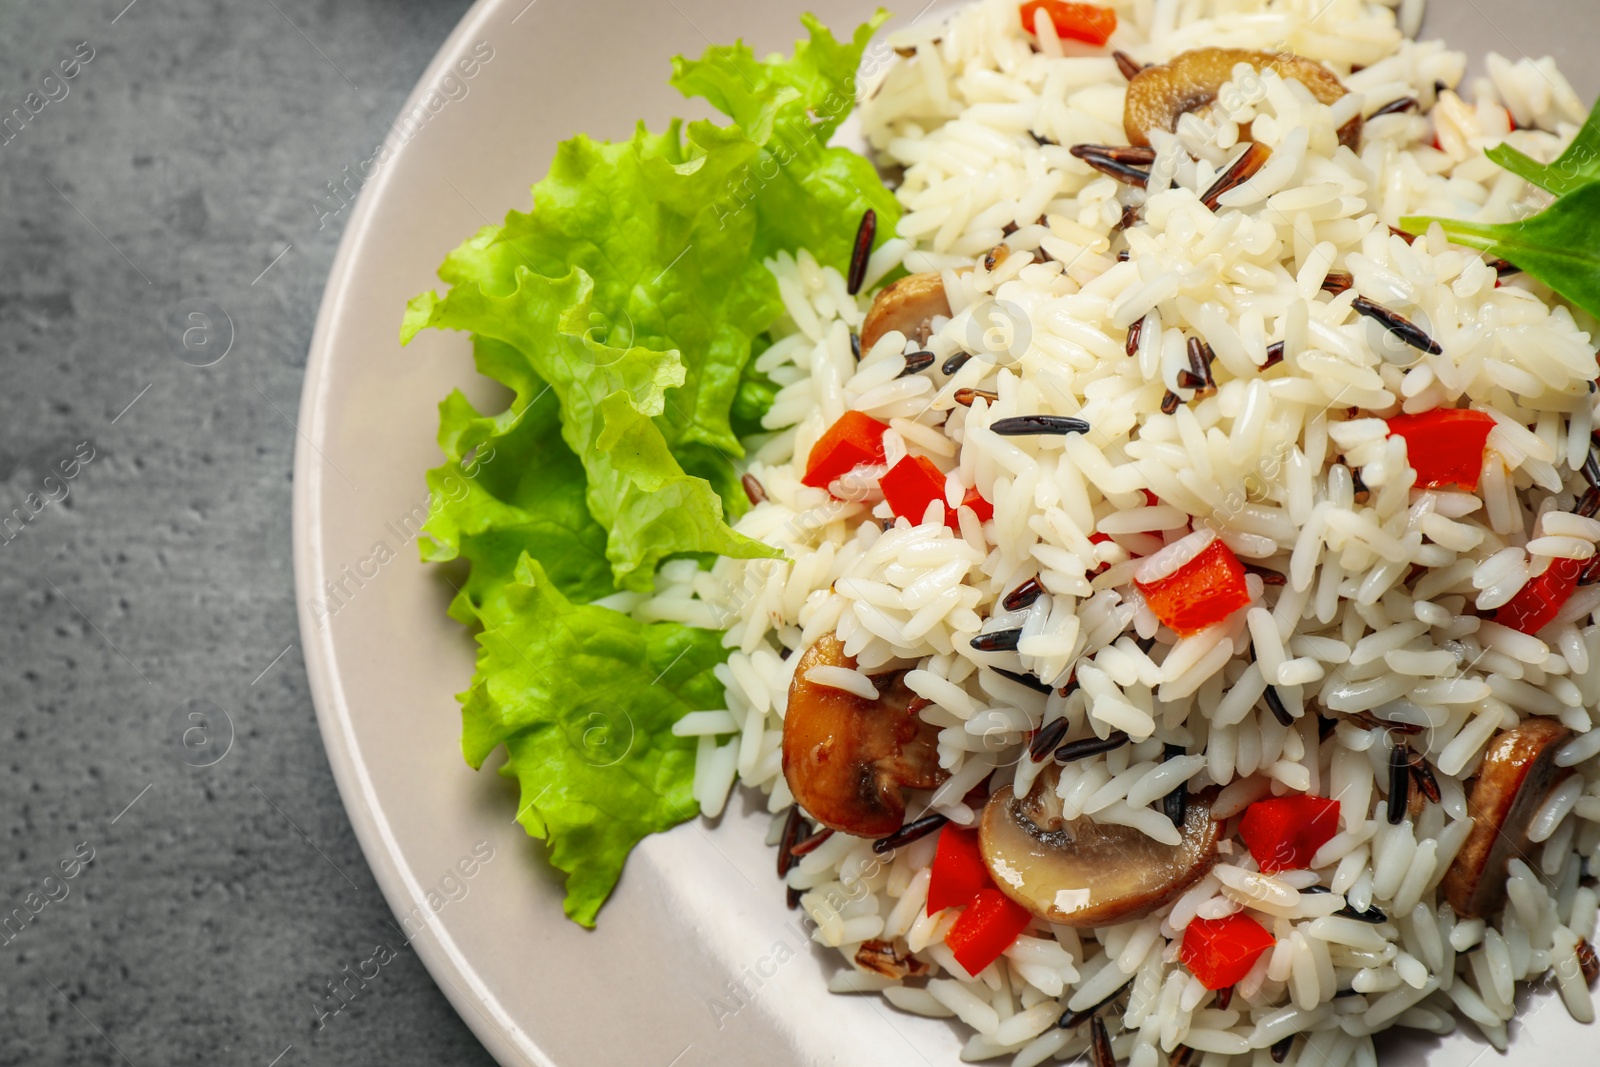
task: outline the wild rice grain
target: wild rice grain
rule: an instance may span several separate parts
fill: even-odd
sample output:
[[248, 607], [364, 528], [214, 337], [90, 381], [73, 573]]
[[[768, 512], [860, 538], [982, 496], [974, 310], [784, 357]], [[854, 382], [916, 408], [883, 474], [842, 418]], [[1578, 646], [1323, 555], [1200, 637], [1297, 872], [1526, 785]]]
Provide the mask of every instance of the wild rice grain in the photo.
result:
[[1054, 692], [1054, 687], [1041, 681], [1036, 676], [996, 667], [989, 668], [995, 673], [1024, 686], [1036, 692], [1048, 695]]
[[1070, 150], [1071, 154], [1080, 159], [1086, 159], [1091, 156], [1114, 161], [1128, 166], [1150, 166], [1155, 162], [1156, 150], [1150, 147], [1119, 145], [1075, 144]]
[[1293, 1046], [1296, 1035], [1291, 1034], [1273, 1043], [1270, 1047], [1269, 1053], [1272, 1062], [1280, 1064], [1285, 1062]]
[[1075, 761], [1114, 750], [1129, 742], [1130, 738], [1127, 733], [1119, 730], [1113, 732], [1105, 739], [1091, 737], [1068, 743], [1056, 749], [1054, 755], [1056, 760], [1063, 763]]
[[1389, 921], [1388, 916], [1380, 910], [1369, 905], [1365, 910], [1358, 910], [1352, 905], [1347, 905], [1333, 914], [1336, 916], [1374, 925], [1379, 925]]
[[1271, 149], [1257, 142], [1251, 142], [1246, 149], [1213, 184], [1200, 199], [1213, 212], [1217, 210], [1221, 196], [1244, 184], [1256, 175], [1272, 155]]
[[[1193, 384], [1188, 387], [1195, 389], [1195, 399], [1210, 395], [1217, 390], [1211, 371], [1211, 364], [1214, 356], [1209, 346], [1199, 338], [1190, 336], [1187, 340], [1186, 352]], [[1180, 385], [1182, 374], [1180, 370]]]
[[777, 874], [781, 880], [798, 861], [793, 852], [794, 845], [799, 841], [805, 827], [805, 822], [798, 805], [792, 805], [789, 810], [780, 839], [777, 860]]
[[746, 473], [741, 476], [741, 484], [748, 500], [752, 505], [756, 505], [767, 502], [768, 498], [763, 486], [754, 475]]
[[1360, 314], [1377, 322], [1398, 339], [1411, 346], [1433, 355], [1443, 355], [1443, 348], [1424, 331], [1404, 317], [1365, 298], [1357, 296], [1351, 307]]
[[1261, 578], [1264, 585], [1270, 587], [1280, 587], [1286, 585], [1287, 577], [1282, 573], [1255, 564], [1245, 563], [1244, 568], [1249, 573], [1254, 574]]
[[834, 834], [834, 829], [825, 827], [815, 833], [795, 843], [791, 848], [791, 855], [795, 857], [803, 857], [813, 852], [819, 847], [830, 839]]
[[1102, 155], [1089, 154], [1079, 156], [1082, 161], [1092, 168], [1118, 181], [1135, 188], [1145, 189], [1149, 180], [1149, 172]]
[[1117, 65], [1120, 72], [1129, 82], [1145, 68], [1127, 53], [1120, 50], [1113, 50], [1112, 57]]
[[1091, 430], [1090, 424], [1082, 419], [1069, 416], [1049, 415], [1024, 415], [1002, 418], [994, 421], [989, 427], [992, 433], [1005, 436], [1085, 434]]
[[1349, 272], [1340, 270], [1328, 271], [1320, 287], [1323, 291], [1334, 295], [1338, 295], [1350, 289], [1354, 285], [1353, 277]]
[[1113, 1053], [1109, 1034], [1102, 1019], [1097, 1015], [1090, 1019], [1093, 1067], [1115, 1067], [1116, 1061]]
[[[1181, 783], [1163, 798], [1163, 811], [1175, 827], [1182, 827], [1186, 819], [1187, 801], [1187, 783]], [[1185, 746], [1178, 744], [1168, 743], [1164, 745], [1163, 759], [1169, 760], [1186, 754]]]
[[905, 356], [905, 367], [896, 378], [905, 378], [920, 372], [933, 364], [935, 357], [932, 352], [924, 351], [918, 351]]
[[1403, 97], [1387, 104], [1373, 112], [1370, 118], [1375, 118], [1380, 116], [1403, 113], [1415, 110], [1419, 105], [1419, 101], [1414, 97]]
[[855, 239], [852, 256], [847, 277], [847, 293], [853, 297], [861, 291], [876, 234], [877, 219], [875, 210], [869, 208], [865, 211], [859, 224]]
[[1391, 748], [1389, 759], [1389, 791], [1386, 814], [1388, 824], [1399, 825], [1405, 817], [1409, 800], [1409, 788], [1411, 780], [1409, 747], [1398, 743]]
[[971, 407], [975, 400], [981, 398], [991, 405], [998, 401], [998, 394], [991, 391], [968, 388], [959, 388], [954, 394], [954, 401], [964, 407]]
[[1600, 958], [1593, 944], [1585, 938], [1580, 937], [1575, 947], [1577, 957], [1585, 982], [1592, 986], [1600, 976]]
[[1413, 752], [1410, 757], [1410, 772], [1414, 783], [1420, 792], [1432, 803], [1440, 803], [1442, 795], [1437, 779], [1422, 754]]
[[1035, 735], [1030, 744], [1029, 753], [1032, 760], [1037, 763], [1045, 761], [1059, 745], [1070, 724], [1068, 718], [1062, 717], [1045, 724]]
[[1131, 979], [1100, 1001], [1080, 1010], [1064, 1012], [1056, 1024], [1060, 1029], [1074, 1029], [1094, 1016], [1101, 1010], [1129, 992], [1135, 980]]
[[941, 366], [941, 370], [944, 375], [949, 376], [956, 374], [967, 361], [971, 358], [972, 354], [965, 352], [957, 352], [946, 359]]
[[1022, 583], [1004, 597], [1001, 602], [1004, 609], [1009, 612], [1020, 611], [1032, 605], [1042, 594], [1044, 590], [1037, 574]]
[[933, 812], [904, 825], [899, 831], [875, 841], [872, 846], [873, 852], [880, 855], [886, 854], [940, 830], [949, 821], [947, 816]]
[[980, 652], [1015, 651], [1023, 633], [1022, 628], [1016, 628], [979, 634], [970, 639], [970, 644], [973, 649]]
[[1293, 726], [1295, 719], [1284, 704], [1281, 697], [1274, 686], [1268, 685], [1265, 689], [1263, 695], [1270, 711], [1276, 720], [1284, 726]]

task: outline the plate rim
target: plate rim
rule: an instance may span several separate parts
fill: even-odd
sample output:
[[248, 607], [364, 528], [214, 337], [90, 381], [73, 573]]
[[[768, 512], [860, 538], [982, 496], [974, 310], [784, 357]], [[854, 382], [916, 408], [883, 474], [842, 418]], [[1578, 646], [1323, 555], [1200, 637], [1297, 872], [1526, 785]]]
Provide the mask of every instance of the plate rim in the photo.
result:
[[[362, 191], [340, 240], [322, 295], [309, 347], [298, 412], [293, 476], [291, 532], [296, 610], [301, 647], [319, 731], [340, 798], [368, 866], [390, 910], [397, 916], [427, 908], [426, 890], [402, 861], [399, 843], [378, 802], [368, 770], [358, 757], [351, 711], [339, 674], [331, 627], [318, 626], [310, 604], [330, 570], [318, 536], [323, 522], [322, 498], [326, 471], [313, 442], [325, 436], [331, 393], [332, 341], [344, 324], [348, 294], [387, 189], [396, 181], [397, 168], [385, 168]], [[513, 1018], [442, 925], [429, 924], [407, 941], [452, 1007], [494, 1059], [503, 1064], [558, 1065]], [[422, 102], [432, 86], [451, 68], [452, 59], [500, 13], [507, 0], [475, 0], [437, 49], [396, 114], [405, 115]], [[391, 130], [382, 143], [393, 152], [398, 135]]]

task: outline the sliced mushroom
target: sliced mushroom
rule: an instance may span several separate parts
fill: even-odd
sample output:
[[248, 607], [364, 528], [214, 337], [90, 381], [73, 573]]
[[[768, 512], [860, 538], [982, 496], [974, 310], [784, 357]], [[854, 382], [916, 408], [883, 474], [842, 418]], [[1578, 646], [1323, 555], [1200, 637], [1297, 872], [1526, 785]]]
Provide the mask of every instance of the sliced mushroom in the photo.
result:
[[[1186, 113], [1208, 111], [1222, 86], [1233, 78], [1233, 69], [1242, 62], [1259, 71], [1271, 69], [1282, 78], [1300, 81], [1322, 105], [1330, 105], [1348, 93], [1334, 73], [1320, 63], [1299, 56], [1244, 49], [1206, 48], [1182, 53], [1169, 62], [1144, 69], [1129, 82], [1125, 105], [1125, 132], [1131, 145], [1148, 146], [1151, 128], [1175, 132], [1180, 117]], [[1338, 130], [1339, 142], [1355, 150], [1359, 146], [1363, 122], [1359, 113]], [[1240, 140], [1248, 139], [1248, 129], [1241, 129]]]
[[1498, 911], [1504, 903], [1507, 868], [1510, 860], [1527, 856], [1532, 848], [1527, 834], [1533, 817], [1553, 789], [1572, 772], [1554, 765], [1555, 754], [1573, 734], [1567, 727], [1547, 718], [1532, 718], [1500, 734], [1489, 744], [1467, 804], [1475, 825], [1440, 884], [1447, 899], [1460, 918], [1484, 917]]
[[893, 672], [873, 678], [880, 695], [876, 701], [806, 679], [809, 671], [818, 666], [857, 667], [835, 634], [829, 634], [817, 641], [800, 659], [791, 685], [783, 732], [783, 770], [791, 792], [804, 810], [826, 827], [856, 836], [881, 837], [900, 830], [905, 817], [904, 789], [934, 789], [948, 777], [936, 758], [937, 728], [919, 719], [918, 712], [929, 703], [905, 688], [902, 672]]
[[1209, 814], [1216, 789], [1190, 796], [1177, 845], [1161, 844], [1132, 827], [1095, 823], [1091, 817], [1064, 820], [1056, 790], [1058, 771], [1043, 772], [1028, 796], [1019, 801], [1009, 786], [995, 793], [986, 805], [980, 825], [980, 851], [997, 886], [1008, 896], [1045, 921], [1077, 927], [1096, 927], [1138, 918], [1169, 901], [1209, 872], [1215, 860], [1220, 827]]
[[932, 319], [937, 316], [950, 317], [951, 310], [939, 271], [907, 275], [884, 288], [876, 296], [864, 319], [860, 335], [861, 350], [866, 353], [884, 334], [897, 330], [920, 346], [926, 343], [932, 332]]

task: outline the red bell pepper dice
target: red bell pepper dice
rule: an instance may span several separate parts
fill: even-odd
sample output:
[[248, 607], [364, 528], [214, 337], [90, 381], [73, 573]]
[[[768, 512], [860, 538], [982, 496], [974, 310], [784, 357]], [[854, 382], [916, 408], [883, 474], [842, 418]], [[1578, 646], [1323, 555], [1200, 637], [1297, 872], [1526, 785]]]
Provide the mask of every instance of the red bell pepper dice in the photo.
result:
[[1225, 619], [1250, 603], [1244, 568], [1232, 551], [1219, 539], [1213, 539], [1208, 545], [1169, 576], [1150, 583], [1136, 582], [1150, 608], [1159, 620], [1181, 636], [1191, 635]]
[[1186, 928], [1179, 954], [1180, 959], [1207, 989], [1215, 990], [1234, 985], [1247, 975], [1261, 954], [1275, 946], [1273, 934], [1247, 916], [1237, 913], [1220, 919], [1193, 919]]
[[[994, 510], [993, 505], [983, 497], [976, 488], [968, 488], [965, 493], [961, 505], [971, 508], [980, 522], [987, 522], [993, 518]], [[954, 529], [958, 529], [958, 523], [954, 511], [947, 518], [947, 524]]]
[[1065, 0], [1029, 0], [1020, 7], [1021, 22], [1025, 32], [1035, 33], [1037, 11], [1044, 10], [1052, 23], [1058, 37], [1078, 40], [1097, 46], [1104, 46], [1117, 27], [1118, 22], [1115, 10], [1095, 4], [1074, 2]]
[[926, 910], [930, 916], [944, 908], [969, 904], [978, 892], [992, 884], [979, 849], [979, 836], [977, 830], [948, 825], [941, 829], [935, 857], [931, 870]]
[[892, 512], [898, 517], [907, 519], [913, 523], [920, 523], [930, 503], [936, 500], [943, 504], [945, 497], [945, 475], [926, 457], [907, 455], [900, 460], [880, 478], [879, 485]]
[[1534, 634], [1554, 620], [1562, 607], [1575, 591], [1583, 566], [1579, 561], [1568, 559], [1557, 559], [1541, 574], [1528, 580], [1513, 598], [1496, 612], [1493, 621], [1526, 634]]
[[1264, 799], [1253, 803], [1246, 809], [1239, 826], [1239, 833], [1263, 872], [1272, 873], [1279, 871], [1307, 868], [1316, 852], [1337, 833], [1340, 805], [1338, 801], [1309, 795], [1295, 795]]
[[[946, 476], [926, 457], [906, 455], [879, 479], [879, 485], [893, 514], [919, 524], [931, 502], [945, 502]], [[974, 488], [968, 488], [961, 503], [972, 509], [981, 523], [993, 518], [993, 506]], [[959, 534], [958, 510], [944, 504], [945, 524]]]
[[1406, 440], [1409, 464], [1416, 473], [1415, 488], [1457, 487], [1469, 491], [1477, 491], [1481, 472], [1486, 439], [1494, 424], [1493, 417], [1481, 411], [1456, 409], [1438, 409], [1415, 415], [1400, 415], [1386, 420], [1390, 436], [1400, 436]]
[[857, 411], [847, 411], [814, 445], [809, 455], [805, 474], [801, 481], [808, 486], [826, 489], [831, 482], [862, 464], [881, 464], [886, 460], [883, 436], [889, 426]]
[[1031, 913], [994, 887], [980, 890], [947, 933], [945, 940], [958, 963], [972, 975], [976, 975], [1001, 955], [1027, 927], [1032, 918]]

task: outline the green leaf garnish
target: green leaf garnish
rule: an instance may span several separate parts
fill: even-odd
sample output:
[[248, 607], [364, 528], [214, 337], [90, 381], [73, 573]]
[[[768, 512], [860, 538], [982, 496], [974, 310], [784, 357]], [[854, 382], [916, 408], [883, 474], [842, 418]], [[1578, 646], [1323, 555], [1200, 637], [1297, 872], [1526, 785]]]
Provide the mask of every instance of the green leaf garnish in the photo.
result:
[[463, 751], [469, 763], [477, 768], [497, 745], [505, 744], [509, 757], [499, 773], [518, 780], [522, 794], [517, 817], [529, 834], [549, 842], [551, 863], [569, 874], [564, 909], [570, 918], [589, 927], [620, 875], [627, 854], [644, 835], [666, 829], [699, 813], [692, 792], [695, 740], [672, 735], [671, 725], [688, 711], [721, 707], [726, 697], [711, 669], [726, 658], [719, 633], [670, 623], [643, 624], [608, 608], [574, 605], [559, 593], [537, 562], [525, 555], [502, 593], [504, 611], [479, 633], [478, 673], [463, 699]]
[[734, 464], [777, 389], [750, 361], [784, 306], [764, 258], [808, 248], [823, 264], [845, 270], [857, 221], [871, 207], [885, 238], [894, 232], [900, 209], [866, 158], [825, 143], [853, 106], [857, 68], [882, 11], [844, 43], [808, 15], [793, 58], [756, 59], [743, 44], [710, 49], [698, 60], [675, 59], [673, 83], [687, 94], [704, 96], [735, 124], [679, 123], [614, 144], [578, 137], [561, 145], [546, 177], [533, 187], [533, 209], [483, 229], [450, 254], [438, 273], [449, 291], [419, 295], [406, 309], [401, 341], [430, 326], [472, 333], [478, 370], [513, 391], [506, 411], [484, 415], [458, 392], [440, 404], [439, 442], [447, 461], [427, 476], [434, 504], [425, 525], [424, 559], [469, 561], [471, 573], [450, 607], [453, 618], [481, 626], [476, 671], [463, 703], [463, 753], [474, 767], [504, 744], [507, 774], [522, 786], [518, 818], [568, 876], [565, 911], [591, 926], [634, 844], [697, 813], [692, 787], [695, 742], [671, 735], [671, 725], [687, 711], [724, 708], [726, 697], [710, 669], [727, 658], [720, 632], [670, 623], [645, 624], [590, 602], [621, 589], [649, 592], [658, 566], [669, 557], [774, 557], [780, 553], [727, 525], [746, 505]]

